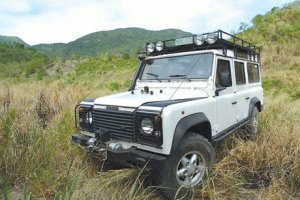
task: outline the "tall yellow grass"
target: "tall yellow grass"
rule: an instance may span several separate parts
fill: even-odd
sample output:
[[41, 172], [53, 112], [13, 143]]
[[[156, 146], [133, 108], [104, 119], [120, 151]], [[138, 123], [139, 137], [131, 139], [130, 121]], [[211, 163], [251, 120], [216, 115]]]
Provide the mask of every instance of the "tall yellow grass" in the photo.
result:
[[[9, 186], [14, 192], [17, 187], [21, 196], [23, 190], [31, 192], [34, 197], [45, 199], [54, 198], [64, 195], [74, 178], [84, 170], [73, 194], [73, 198], [88, 199], [127, 199], [134, 183], [139, 173], [139, 169], [132, 169], [115, 167], [110, 163], [102, 163], [90, 158], [80, 149], [70, 144], [71, 134], [77, 131], [74, 127], [74, 118], [73, 111], [74, 105], [85, 98], [110, 94], [109, 90], [88, 91], [82, 85], [70, 85], [64, 86], [58, 82], [48, 82], [16, 85], [4, 85], [0, 87], [0, 110], [1, 114], [0, 135], [1, 144], [8, 144], [1, 146], [0, 165], [0, 184], [3, 185], [5, 174], [9, 174]], [[260, 199], [292, 199], [300, 196], [300, 139], [299, 134], [300, 122], [300, 100], [292, 100], [288, 94], [283, 93], [275, 98], [271, 96], [266, 96], [264, 110], [261, 114], [262, 122], [260, 128], [260, 133], [257, 139], [246, 141], [234, 135], [216, 146], [218, 158], [212, 174], [202, 190], [197, 191], [196, 198], [227, 199], [239, 199], [243, 198]], [[156, 186], [152, 185], [151, 172], [144, 172], [139, 178], [138, 186], [134, 193], [134, 199], [148, 198], [153, 199], [164, 199], [158, 191]], [[238, 131], [235, 135], [241, 135], [243, 131]]]

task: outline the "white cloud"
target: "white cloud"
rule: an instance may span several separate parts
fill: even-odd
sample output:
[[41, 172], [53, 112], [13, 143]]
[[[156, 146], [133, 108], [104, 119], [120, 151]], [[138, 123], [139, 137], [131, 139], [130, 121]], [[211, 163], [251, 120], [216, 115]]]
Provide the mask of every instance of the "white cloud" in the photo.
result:
[[14, 28], [14, 32], [22, 38], [22, 39], [30, 44], [44, 43], [67, 42], [74, 40], [82, 36], [99, 30], [98, 27], [105, 27], [105, 25], [108, 25], [107, 14], [103, 9], [96, 4], [85, 4], [84, 6], [80, 5], [80, 6], [71, 8], [70, 10], [45, 14], [41, 16], [31, 16], [27, 19], [22, 19], [22, 23]]
[[21, 0], [12, 0], [14, 1], [9, 1], [1, 2], [1, 5], [0, 10], [2, 10], [14, 13], [24, 13], [28, 12], [30, 8], [29, 7], [27, 3]]
[[124, 13], [127, 13], [127, 20], [131, 26], [145, 27], [145, 28], [153, 30], [157, 30], [169, 28], [177, 28], [185, 30], [188, 30], [191, 25], [190, 19], [200, 14], [204, 15], [209, 12], [210, 6], [213, 2], [209, 1], [200, 2], [196, 0], [187, 0], [183, 2], [154, 0], [145, 3], [141, 3], [141, 1], [134, 0], [130, 0], [125, 2], [121, 8]]

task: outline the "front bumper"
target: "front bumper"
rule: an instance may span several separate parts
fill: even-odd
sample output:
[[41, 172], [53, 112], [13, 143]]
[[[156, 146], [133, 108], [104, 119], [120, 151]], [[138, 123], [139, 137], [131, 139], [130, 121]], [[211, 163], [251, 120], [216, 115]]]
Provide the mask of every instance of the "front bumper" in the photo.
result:
[[[146, 167], [156, 168], [160, 167], [164, 162], [167, 158], [166, 156], [160, 155], [142, 150], [134, 148], [124, 149], [112, 150], [108, 148], [105, 148], [105, 149], [107, 156], [107, 160], [114, 162], [136, 166], [142, 167], [146, 165], [148, 166]], [[73, 133], [72, 138], [72, 142], [87, 148], [89, 145], [88, 140], [91, 138], [83, 136], [81, 136]], [[98, 152], [98, 150], [93, 150], [95, 151], [90, 153], [94, 153], [97, 155], [102, 152]]]

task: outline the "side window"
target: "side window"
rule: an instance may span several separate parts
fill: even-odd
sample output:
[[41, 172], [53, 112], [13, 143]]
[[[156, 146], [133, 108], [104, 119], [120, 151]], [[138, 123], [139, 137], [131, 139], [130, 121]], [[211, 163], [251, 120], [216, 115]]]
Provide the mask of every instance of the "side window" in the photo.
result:
[[230, 63], [228, 60], [223, 60], [219, 59], [218, 62], [217, 66], [216, 83], [216, 87], [228, 87], [232, 86], [231, 76]]
[[258, 82], [260, 81], [259, 72], [259, 68], [257, 64], [247, 63], [247, 65], [248, 79], [249, 83], [253, 83]]
[[235, 73], [236, 85], [242, 85], [246, 84], [245, 74], [244, 63], [240, 62], [235, 62]]

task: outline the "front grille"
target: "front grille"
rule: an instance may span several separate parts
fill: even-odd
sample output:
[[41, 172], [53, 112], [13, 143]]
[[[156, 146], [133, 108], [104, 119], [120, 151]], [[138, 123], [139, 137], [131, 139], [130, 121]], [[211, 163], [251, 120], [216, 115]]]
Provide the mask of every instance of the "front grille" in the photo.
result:
[[94, 131], [98, 130], [99, 129], [106, 129], [111, 131], [111, 137], [115, 139], [120, 139], [130, 141], [134, 141], [134, 134], [133, 136], [134, 130], [134, 114], [131, 112], [121, 111], [117, 110], [95, 109], [94, 107], [93, 112], [93, 127]]

